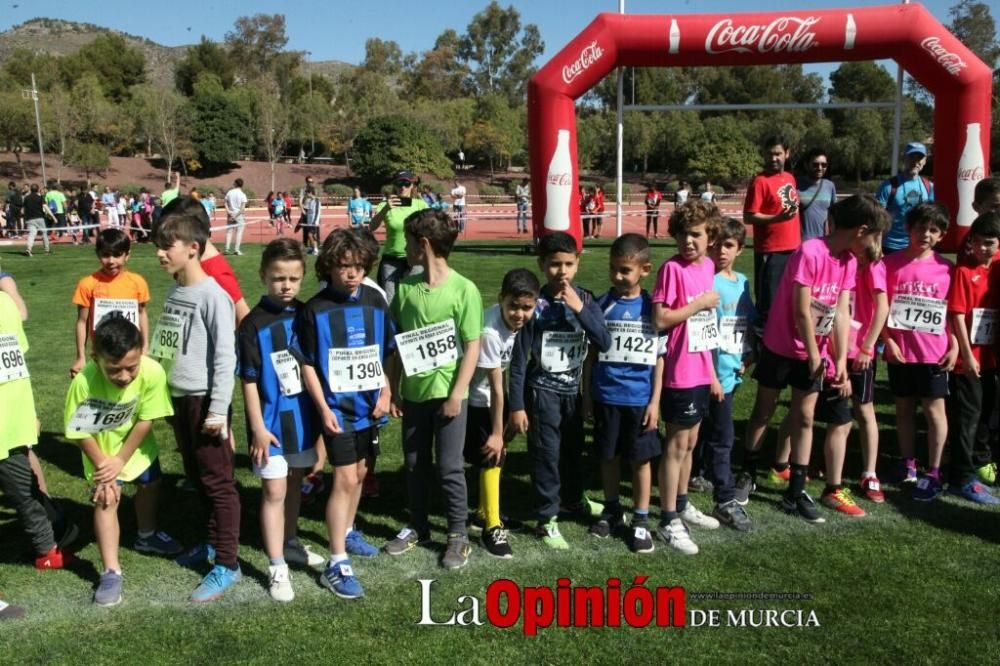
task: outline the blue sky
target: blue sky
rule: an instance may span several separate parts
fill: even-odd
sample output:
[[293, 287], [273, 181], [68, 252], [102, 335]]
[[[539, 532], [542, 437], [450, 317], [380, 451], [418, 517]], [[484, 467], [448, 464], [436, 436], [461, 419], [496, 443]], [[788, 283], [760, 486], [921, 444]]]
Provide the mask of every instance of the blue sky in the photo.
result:
[[[164, 3], [138, 5], [132, 0], [4, 0], [4, 11], [0, 13], [0, 31], [38, 16], [88, 22], [142, 36], [168, 46], [196, 43], [202, 34], [220, 41], [239, 15], [282, 12], [286, 15], [290, 49], [310, 51], [312, 60], [334, 59], [357, 64], [363, 57], [365, 40], [374, 36], [397, 41], [405, 52], [428, 50], [442, 30], [453, 28], [461, 33], [476, 13], [486, 6], [488, 0], [445, 0], [354, 2], [302, 0], [221, 2], [217, 0], [174, 0]], [[547, 49], [538, 64], [543, 64], [601, 11], [617, 11], [618, 3], [614, 0], [501, 0], [503, 6], [513, 5], [520, 12], [523, 22], [538, 24]], [[665, 13], [671, 11], [698, 13], [740, 12], [755, 8], [747, 3], [724, 0], [625, 0], [627, 13]], [[867, 0], [770, 0], [757, 6], [772, 11], [880, 5], [892, 3]], [[943, 24], [949, 23], [948, 8], [958, 0], [929, 0], [923, 3]], [[817, 65], [810, 68], [825, 74], [836, 65]], [[994, 17], [1000, 19], [995, 0], [985, 0], [993, 9]]]

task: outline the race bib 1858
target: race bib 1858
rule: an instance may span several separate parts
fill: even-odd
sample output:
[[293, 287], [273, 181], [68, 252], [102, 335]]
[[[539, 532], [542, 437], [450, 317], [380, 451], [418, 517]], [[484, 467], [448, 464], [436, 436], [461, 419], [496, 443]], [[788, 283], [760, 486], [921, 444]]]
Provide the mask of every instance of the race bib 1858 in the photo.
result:
[[545, 331], [542, 338], [540, 365], [545, 372], [563, 372], [574, 371], [582, 365], [587, 353], [587, 343], [584, 331]]
[[891, 303], [888, 321], [888, 326], [893, 329], [908, 330], [938, 335], [943, 334], [946, 321], [947, 300], [906, 294], [896, 294]]
[[0, 384], [29, 377], [26, 361], [16, 336], [15, 334], [0, 334]]
[[380, 345], [371, 345], [362, 347], [350, 348], [331, 348], [328, 353], [328, 363], [329, 369], [328, 382], [331, 391], [335, 393], [359, 391], [367, 391], [381, 389], [385, 384], [380, 356]]
[[617, 320], [606, 322], [607, 328], [611, 335], [612, 344], [607, 352], [601, 352], [598, 357], [599, 362], [629, 363], [651, 366], [656, 364], [657, 347], [658, 337], [650, 324], [637, 321], [622, 321]]
[[412, 331], [397, 334], [395, 338], [406, 375], [409, 377], [455, 362], [461, 354], [457, 338], [454, 320], [448, 320]]

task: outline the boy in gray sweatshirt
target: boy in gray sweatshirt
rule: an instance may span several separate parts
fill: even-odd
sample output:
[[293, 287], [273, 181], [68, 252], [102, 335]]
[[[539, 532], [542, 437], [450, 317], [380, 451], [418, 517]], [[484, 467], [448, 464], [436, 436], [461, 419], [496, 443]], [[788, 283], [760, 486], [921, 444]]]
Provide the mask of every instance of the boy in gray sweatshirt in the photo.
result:
[[183, 566], [193, 566], [214, 559], [215, 565], [191, 596], [192, 601], [203, 602], [215, 600], [242, 577], [237, 559], [240, 521], [240, 503], [234, 477], [234, 453], [230, 438], [231, 404], [236, 362], [233, 303], [216, 281], [204, 272], [200, 259], [209, 238], [203, 224], [194, 216], [182, 212], [169, 216], [161, 222], [157, 235], [157, 256], [163, 269], [175, 277], [177, 283], [170, 291], [150, 343], [150, 353], [166, 366], [175, 415], [173, 427], [187, 477], [197, 481], [201, 497], [209, 512], [209, 543], [196, 546], [176, 560]]

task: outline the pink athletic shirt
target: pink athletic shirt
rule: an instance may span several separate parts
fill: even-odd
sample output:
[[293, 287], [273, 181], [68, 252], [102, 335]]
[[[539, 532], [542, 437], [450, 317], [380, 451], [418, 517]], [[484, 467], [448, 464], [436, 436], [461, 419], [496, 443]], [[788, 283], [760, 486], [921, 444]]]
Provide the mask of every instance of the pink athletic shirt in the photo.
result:
[[[898, 294], [909, 294], [947, 301], [954, 267], [953, 263], [935, 252], [923, 259], [915, 260], [908, 257], [904, 250], [889, 255], [885, 259], [887, 293], [891, 314], [893, 299]], [[887, 325], [887, 330], [891, 338], [899, 347], [906, 363], [938, 363], [948, 350], [949, 338], [947, 325], [939, 335], [925, 332], [895, 329]]]
[[[713, 262], [705, 256], [698, 263], [688, 262], [678, 255], [663, 263], [659, 270], [652, 298], [653, 304], [660, 303], [670, 309], [677, 309], [686, 305], [702, 294], [713, 289], [715, 271]], [[710, 385], [712, 380], [713, 354], [711, 349], [693, 353], [688, 351], [688, 322], [683, 322], [669, 330], [664, 367], [663, 386], [672, 389], [683, 389]]]
[[852, 359], [856, 358], [860, 350], [859, 346], [868, 334], [876, 308], [875, 299], [875, 292], [887, 292], [886, 281], [886, 269], [883, 260], [858, 267], [857, 277], [857, 287], [854, 294], [854, 306], [852, 314], [853, 321], [861, 325], [857, 329], [853, 325], [849, 337], [848, 358]]

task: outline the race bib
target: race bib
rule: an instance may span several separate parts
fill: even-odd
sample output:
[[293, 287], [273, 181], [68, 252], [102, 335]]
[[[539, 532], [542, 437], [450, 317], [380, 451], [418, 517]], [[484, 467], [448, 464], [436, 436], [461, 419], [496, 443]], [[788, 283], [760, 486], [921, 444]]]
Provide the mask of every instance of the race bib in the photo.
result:
[[914, 331], [937, 335], [943, 334], [945, 325], [947, 305], [946, 300], [913, 295], [897, 294], [893, 299], [890, 309], [888, 321], [888, 326], [894, 329]]
[[133, 400], [127, 403], [119, 403], [96, 398], [88, 398], [78, 405], [69, 421], [68, 429], [76, 432], [97, 433], [116, 429], [131, 420], [135, 412], [137, 400]]
[[971, 326], [969, 335], [972, 345], [992, 345], [996, 343], [997, 337], [997, 328], [998, 310], [994, 309], [974, 308], [972, 312]]
[[93, 325], [94, 329], [107, 317], [120, 317], [124, 318], [138, 328], [139, 324], [138, 318], [139, 312], [139, 305], [137, 300], [131, 299], [114, 299], [96, 298], [93, 304]]
[[397, 334], [395, 338], [406, 375], [411, 377], [456, 361], [461, 354], [458, 343], [455, 325], [453, 319], [411, 331]]
[[577, 370], [582, 364], [586, 356], [587, 348], [585, 333], [581, 331], [562, 332], [558, 331], [548, 331], [543, 333], [541, 351], [540, 366], [547, 372], [565, 372]]
[[688, 344], [687, 349], [690, 354], [715, 349], [719, 346], [720, 340], [718, 321], [714, 310], [703, 310], [688, 318], [687, 323]]
[[628, 363], [651, 366], [656, 365], [656, 357], [658, 336], [649, 324], [636, 321], [608, 321], [606, 324], [612, 340], [611, 346], [607, 352], [601, 352], [597, 358], [601, 362]]
[[810, 310], [812, 315], [814, 326], [814, 332], [817, 337], [824, 337], [829, 336], [833, 329], [837, 306], [834, 304], [829, 305], [815, 299], [811, 299]]
[[719, 318], [720, 340], [719, 348], [725, 353], [741, 356], [749, 351], [746, 339], [746, 334], [748, 327], [748, 318], [745, 316], [723, 316]]
[[154, 357], [166, 360], [173, 360], [179, 348], [183, 330], [183, 317], [165, 312], [159, 319], [150, 344], [150, 354]]
[[28, 371], [24, 354], [15, 335], [9, 334], [0, 334], [0, 385], [18, 379], [26, 378], [30, 376]]
[[302, 391], [302, 386], [301, 369], [298, 362], [292, 354], [286, 350], [283, 350], [270, 353], [271, 362], [274, 368], [279, 381], [280, 389], [283, 395], [288, 396], [299, 395]]
[[370, 346], [351, 348], [333, 348], [329, 350], [328, 357], [329, 374], [328, 383], [331, 391], [335, 393], [377, 390], [385, 385], [379, 345]]

